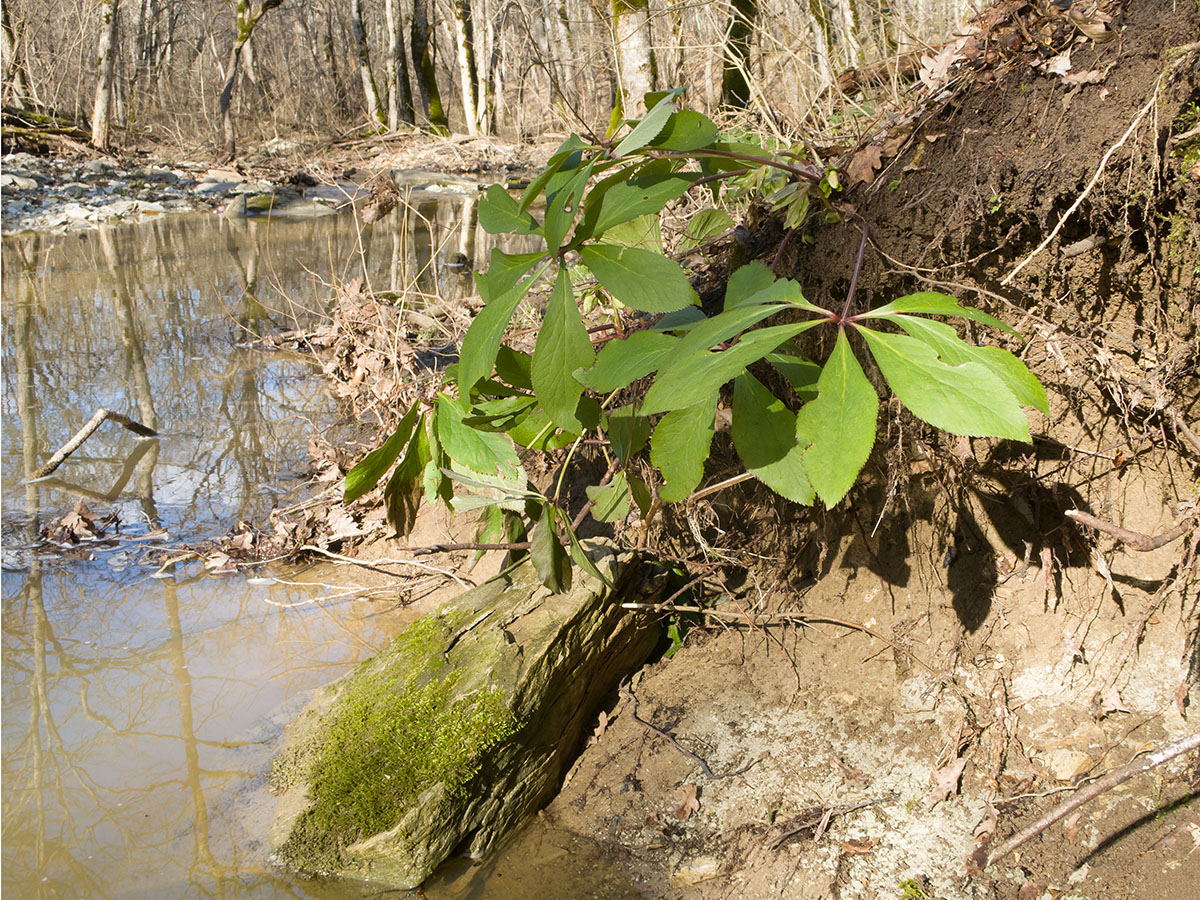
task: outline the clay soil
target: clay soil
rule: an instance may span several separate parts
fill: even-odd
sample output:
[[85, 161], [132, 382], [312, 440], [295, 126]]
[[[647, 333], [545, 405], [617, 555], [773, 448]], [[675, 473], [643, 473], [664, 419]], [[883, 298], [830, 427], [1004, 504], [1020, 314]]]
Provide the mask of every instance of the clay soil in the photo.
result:
[[[1030, 4], [1002, 4], [990, 48], [916, 116], [880, 138], [880, 167], [847, 195], [870, 236], [857, 302], [863, 308], [918, 289], [949, 292], [1006, 320], [1029, 340], [1017, 348], [1049, 390], [1051, 416], [1036, 416], [1032, 447], [936, 435], [893, 406], [862, 485], [835, 511], [799, 510], [761, 490], [725, 491], [673, 513], [659, 544], [723, 567], [730, 592], [719, 605], [728, 618], [694, 617], [678, 652], [647, 667], [634, 683], [639, 715], [706, 761], [713, 774], [634, 718], [631, 698], [616, 695], [544, 821], [591, 841], [648, 896], [713, 900], [720, 898], [1200, 898], [1200, 764], [1193, 754], [1131, 780], [1053, 827], [983, 873], [968, 875], [968, 857], [995, 846], [1077, 789], [1150, 749], [1196, 731], [1197, 531], [1146, 552], [1064, 516], [1072, 508], [1151, 537], [1194, 519], [1200, 448], [1186, 426], [1200, 418], [1196, 297], [1200, 294], [1200, 172], [1176, 136], [1196, 126], [1200, 13], [1194, 2], [1108, 4], [1114, 39], [1093, 43], [1070, 28], [1037, 32]], [[814, 302], [841, 302], [857, 258], [858, 230], [849, 224], [820, 231], [814, 244], [782, 257]], [[761, 257], [772, 259], [781, 238], [769, 217], [755, 227]], [[1045, 66], [1067, 49], [1078, 84]], [[1083, 199], [1045, 249], [1038, 247], [1082, 195]], [[779, 620], [790, 611], [820, 620], [804, 626]], [[708, 480], [726, 476], [718, 447]]]

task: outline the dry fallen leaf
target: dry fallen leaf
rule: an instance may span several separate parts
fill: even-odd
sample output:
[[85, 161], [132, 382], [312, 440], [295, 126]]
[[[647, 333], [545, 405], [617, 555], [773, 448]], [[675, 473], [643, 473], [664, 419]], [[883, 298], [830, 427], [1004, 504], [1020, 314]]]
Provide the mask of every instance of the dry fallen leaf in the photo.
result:
[[1131, 712], [1125, 705], [1116, 686], [1110, 686], [1105, 689], [1096, 693], [1092, 700], [1091, 709], [1093, 717], [1097, 719], [1102, 719], [1115, 712]]
[[934, 787], [930, 792], [927, 798], [927, 807], [932, 808], [953, 794], [957, 793], [959, 780], [965, 768], [966, 758], [959, 758], [933, 773]]
[[684, 821], [688, 820], [694, 812], [698, 812], [700, 808], [698, 797], [698, 790], [696, 785], [689, 783], [680, 788], [680, 798], [679, 802], [670, 807], [668, 811], [674, 817]]
[[1070, 816], [1064, 824], [1064, 829], [1066, 838], [1069, 843], [1075, 843], [1079, 833], [1080, 826], [1081, 810]]
[[844, 854], [849, 856], [858, 855], [870, 852], [879, 842], [879, 838], [862, 838], [858, 839], [852, 839], [842, 842], [841, 847]]
[[1061, 76], [1065, 76], [1071, 69], [1070, 48], [1067, 50], [1051, 59], [1044, 65], [1045, 71], [1049, 74], [1053, 74]]
[[1104, 81], [1106, 76], [1098, 70], [1095, 69], [1082, 72], [1067, 74], [1062, 77], [1063, 83], [1072, 86], [1092, 84], [1098, 84]]
[[588, 738], [587, 747], [598, 743], [605, 733], [609, 720], [607, 712], [601, 709], [598, 718], [598, 722], [593, 734]]
[[856, 153], [848, 168], [848, 186], [852, 186], [858, 183], [869, 183], [874, 180], [875, 172], [880, 166], [882, 161], [882, 147], [877, 144], [871, 144]]

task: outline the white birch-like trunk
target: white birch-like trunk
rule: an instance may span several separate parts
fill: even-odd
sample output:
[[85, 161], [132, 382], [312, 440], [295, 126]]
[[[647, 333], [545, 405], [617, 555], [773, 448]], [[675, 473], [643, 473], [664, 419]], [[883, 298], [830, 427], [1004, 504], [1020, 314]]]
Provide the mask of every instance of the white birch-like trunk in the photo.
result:
[[612, 11], [618, 73], [623, 112], [627, 116], [633, 117], [645, 112], [644, 95], [655, 88], [655, 62], [652, 43], [649, 13], [649, 0], [613, 0]]
[[469, 135], [479, 135], [479, 113], [476, 92], [472, 20], [469, 0], [457, 0], [453, 4], [453, 37], [456, 48], [465, 127]]
[[92, 120], [92, 144], [98, 148], [104, 149], [108, 148], [110, 136], [109, 131], [113, 89], [114, 59], [113, 49], [115, 41], [119, 0], [102, 0], [99, 36], [97, 55], [97, 81]]

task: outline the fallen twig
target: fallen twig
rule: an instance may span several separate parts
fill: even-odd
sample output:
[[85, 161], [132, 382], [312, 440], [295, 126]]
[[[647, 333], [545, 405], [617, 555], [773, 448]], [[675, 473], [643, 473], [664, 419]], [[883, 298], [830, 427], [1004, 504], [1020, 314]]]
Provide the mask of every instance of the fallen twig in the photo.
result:
[[394, 558], [383, 558], [371, 561], [367, 561], [341, 555], [313, 545], [306, 544], [300, 547], [301, 551], [313, 552], [338, 561], [355, 565], [393, 577], [404, 577], [399, 573], [393, 572], [383, 568], [381, 564], [396, 565], [406, 565], [432, 572], [451, 578], [461, 586], [468, 589], [477, 586], [468, 579], [464, 579], [449, 570], [413, 560]]
[[814, 841], [819, 840], [826, 830], [831, 819], [837, 816], [843, 816], [855, 811], [895, 800], [900, 796], [897, 791], [878, 798], [840, 807], [827, 807], [813, 813], [802, 822], [790, 828], [770, 843], [768, 849], [775, 850], [799, 835], [804, 831], [810, 829], [816, 829], [813, 837]]
[[529, 541], [522, 542], [488, 543], [465, 542], [437, 544], [414, 548], [403, 548], [416, 555], [427, 555], [436, 553], [466, 550], [527, 550], [531, 547]]
[[158, 433], [154, 430], [137, 422], [122, 414], [100, 407], [86, 424], [43, 465], [32, 474], [30, 481], [42, 478], [52, 473], [77, 449], [87, 440], [106, 419], [114, 421], [141, 437], [156, 437]]
[[649, 722], [639, 717], [638, 712], [638, 699], [623, 680], [619, 686], [619, 692], [630, 700], [632, 705], [631, 715], [634, 721], [668, 742], [681, 753], [699, 765], [707, 778], [714, 780], [727, 778], [742, 774], [758, 763], [761, 759], [755, 759], [740, 768], [727, 773], [715, 774], [704, 759], [681, 745], [673, 736]]
[[1147, 552], [1157, 549], [1185, 535], [1193, 526], [1194, 516], [1187, 516], [1173, 527], [1160, 535], [1152, 536], [1126, 529], [1099, 519], [1083, 511], [1073, 509], [1065, 512], [1067, 517], [1078, 523], [1108, 534], [1138, 551]]
[[1059, 804], [1031, 825], [1019, 831], [1005, 842], [990, 855], [982, 868], [987, 868], [1073, 811], [1091, 800], [1137, 775], [1183, 754], [1200, 748], [1200, 730], [1191, 735], [1174, 742], [1113, 772], [1081, 791], [1075, 796]]

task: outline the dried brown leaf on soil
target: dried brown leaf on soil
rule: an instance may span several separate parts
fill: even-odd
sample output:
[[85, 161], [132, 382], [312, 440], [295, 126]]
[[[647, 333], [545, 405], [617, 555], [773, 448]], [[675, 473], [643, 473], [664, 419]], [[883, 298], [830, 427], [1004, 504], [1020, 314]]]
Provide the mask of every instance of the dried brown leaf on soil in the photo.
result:
[[842, 842], [841, 847], [842, 852], [847, 856], [851, 856], [869, 853], [879, 842], [879, 838], [861, 838], [857, 839], [852, 839]]
[[689, 820], [692, 814], [699, 811], [700, 805], [698, 798], [698, 789], [695, 784], [689, 783], [680, 788], [680, 800], [669, 808], [668, 812], [674, 817], [683, 821]]
[[933, 772], [934, 786], [927, 797], [926, 806], [931, 809], [945, 799], [958, 792], [958, 784], [966, 765], [966, 757], [956, 759], [946, 766]]
[[882, 146], [878, 144], [871, 144], [856, 153], [847, 170], [848, 185], [853, 186], [859, 183], [871, 183], [874, 179], [875, 173], [882, 163]]

